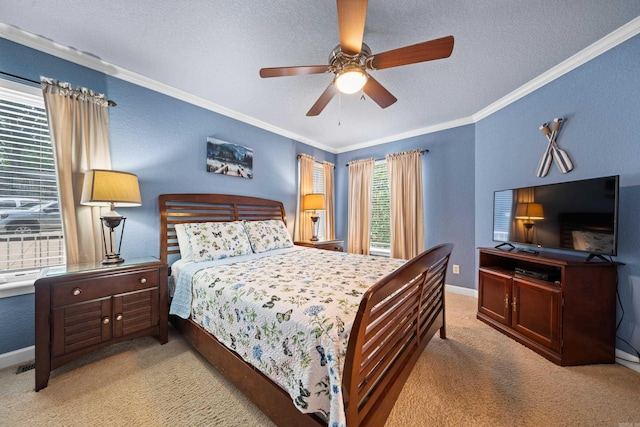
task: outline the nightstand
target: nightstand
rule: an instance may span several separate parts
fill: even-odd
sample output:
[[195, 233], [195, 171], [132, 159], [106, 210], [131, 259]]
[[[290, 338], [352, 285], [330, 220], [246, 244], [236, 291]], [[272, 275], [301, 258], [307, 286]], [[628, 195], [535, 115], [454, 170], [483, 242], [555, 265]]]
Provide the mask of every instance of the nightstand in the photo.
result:
[[319, 249], [335, 251], [344, 252], [344, 244], [343, 240], [320, 240], [318, 241], [296, 241], [295, 244], [300, 246], [313, 247]]
[[103, 265], [99, 262], [46, 268], [35, 283], [35, 391], [47, 386], [51, 371], [81, 356], [111, 344], [149, 335], [156, 337], [161, 344], [168, 342], [168, 318], [167, 265], [154, 258], [129, 259], [119, 265]]

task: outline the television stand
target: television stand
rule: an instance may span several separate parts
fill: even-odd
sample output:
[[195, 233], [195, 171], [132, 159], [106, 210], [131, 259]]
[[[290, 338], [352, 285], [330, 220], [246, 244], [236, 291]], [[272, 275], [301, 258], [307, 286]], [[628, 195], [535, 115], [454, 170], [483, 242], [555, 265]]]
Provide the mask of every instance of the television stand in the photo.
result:
[[[587, 262], [581, 257], [542, 252], [535, 254], [489, 248], [479, 248], [478, 312], [477, 318], [553, 362], [563, 366], [615, 362], [616, 304], [616, 290], [617, 264], [609, 262]], [[526, 272], [535, 272], [534, 277], [527, 276]]]

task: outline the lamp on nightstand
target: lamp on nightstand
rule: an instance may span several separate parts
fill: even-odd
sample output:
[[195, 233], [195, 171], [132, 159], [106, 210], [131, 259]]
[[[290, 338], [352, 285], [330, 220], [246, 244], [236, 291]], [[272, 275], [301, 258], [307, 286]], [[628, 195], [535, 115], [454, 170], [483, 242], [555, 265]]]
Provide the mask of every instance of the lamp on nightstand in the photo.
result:
[[319, 216], [317, 216], [317, 210], [325, 210], [325, 199], [324, 194], [312, 193], [304, 196], [303, 199], [303, 210], [307, 211], [311, 211], [311, 219], [313, 223], [313, 235], [310, 240], [313, 241], [318, 241], [317, 232], [317, 223]]
[[534, 225], [534, 220], [540, 220], [544, 219], [543, 206], [539, 203], [519, 203], [516, 208], [516, 213], [515, 218], [524, 220], [523, 224], [525, 228], [526, 237], [526, 243], [532, 243], [532, 236], [530, 236], [531, 230]]
[[[109, 170], [92, 169], [85, 172], [82, 193], [81, 204], [91, 206], [105, 206], [111, 209], [100, 217], [102, 224], [102, 234], [105, 256], [101, 264], [117, 264], [125, 261], [120, 256], [120, 251], [126, 218], [115, 211], [115, 207], [132, 207], [142, 205], [137, 176], [131, 173]], [[121, 224], [122, 226], [117, 251], [114, 250], [116, 238], [114, 230]]]

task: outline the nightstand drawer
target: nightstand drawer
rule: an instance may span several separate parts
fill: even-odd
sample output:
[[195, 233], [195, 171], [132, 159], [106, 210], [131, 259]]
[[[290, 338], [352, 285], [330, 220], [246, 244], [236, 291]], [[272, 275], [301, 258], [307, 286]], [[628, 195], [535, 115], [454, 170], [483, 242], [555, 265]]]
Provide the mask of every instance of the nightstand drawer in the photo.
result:
[[158, 286], [159, 280], [157, 269], [149, 269], [131, 273], [97, 277], [91, 280], [86, 279], [61, 283], [52, 286], [52, 307], [57, 307], [86, 301], [106, 297], [117, 294]]

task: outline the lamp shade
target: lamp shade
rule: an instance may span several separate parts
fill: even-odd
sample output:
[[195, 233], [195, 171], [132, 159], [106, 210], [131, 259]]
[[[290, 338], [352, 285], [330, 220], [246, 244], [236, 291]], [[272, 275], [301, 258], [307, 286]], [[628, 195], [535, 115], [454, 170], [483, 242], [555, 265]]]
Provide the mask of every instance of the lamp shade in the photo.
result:
[[313, 194], [308, 194], [303, 197], [303, 209], [308, 211], [323, 210], [325, 209], [325, 199], [324, 194], [311, 193]]
[[519, 203], [516, 208], [516, 219], [533, 220], [540, 220], [544, 219], [543, 206], [539, 203]]
[[111, 170], [92, 169], [85, 172], [81, 202], [82, 205], [97, 206], [107, 206], [132, 207], [141, 205], [141, 199], [137, 176], [131, 173]]

